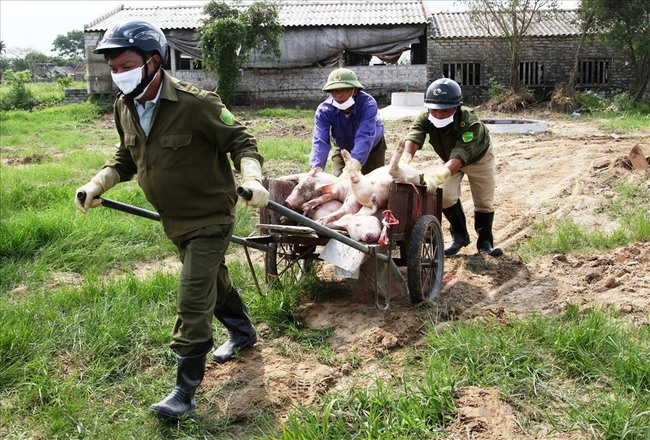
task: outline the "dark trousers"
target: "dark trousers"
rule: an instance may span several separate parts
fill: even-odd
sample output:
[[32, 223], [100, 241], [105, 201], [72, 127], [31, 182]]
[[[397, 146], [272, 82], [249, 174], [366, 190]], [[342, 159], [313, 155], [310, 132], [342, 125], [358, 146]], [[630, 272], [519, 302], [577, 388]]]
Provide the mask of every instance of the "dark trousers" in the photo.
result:
[[232, 234], [233, 224], [208, 226], [173, 239], [174, 243], [177, 247], [180, 259], [183, 264], [178, 285], [177, 312], [177, 319], [172, 332], [173, 341], [169, 347], [179, 356], [186, 356], [192, 353], [197, 347], [204, 346], [207, 342], [212, 341], [213, 333], [213, 327], [212, 323], [215, 309], [221, 307], [232, 288], [232, 284], [225, 261], [225, 254], [228, 248]]
[[[385, 165], [385, 155], [387, 148], [384, 135], [378, 143], [371, 152], [365, 164], [362, 166], [361, 173], [365, 175], [372, 171]], [[335, 147], [331, 160], [332, 162], [332, 174], [339, 176], [342, 172], [345, 165], [344, 161], [340, 152], [340, 148]]]

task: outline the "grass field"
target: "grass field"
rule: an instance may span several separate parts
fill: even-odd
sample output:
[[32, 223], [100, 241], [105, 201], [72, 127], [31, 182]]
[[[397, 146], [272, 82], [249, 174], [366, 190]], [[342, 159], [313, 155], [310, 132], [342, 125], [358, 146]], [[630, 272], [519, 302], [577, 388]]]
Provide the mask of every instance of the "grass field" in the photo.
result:
[[[650, 326], [630, 326], [609, 310], [582, 311], [571, 305], [561, 316], [534, 316], [502, 322], [490, 319], [454, 323], [443, 330], [426, 321], [424, 344], [404, 350], [399, 358], [389, 355], [382, 361], [396, 372], [389, 381], [378, 377], [367, 386], [329, 392], [313, 403], [295, 405], [284, 420], [262, 405], [244, 420], [213, 417], [209, 412], [173, 425], [162, 424], [149, 413], [148, 406], [165, 396], [174, 377], [176, 360], [168, 345], [175, 314], [176, 271], [164, 271], [165, 262], [175, 259], [175, 250], [156, 222], [104, 209], [82, 216], [71, 201], [76, 188], [85, 183], [112, 152], [117, 136], [94, 103], [49, 107], [32, 112], [0, 112], [2, 151], [0, 217], [0, 437], [7, 439], [205, 439], [217, 438], [320, 439], [401, 439], [448, 438], [447, 425], [456, 418], [455, 391], [462, 386], [495, 387], [516, 410], [522, 428], [534, 421], [550, 425], [561, 438], [650, 439]], [[255, 324], [266, 326], [269, 337], [287, 338], [326, 362], [333, 362], [328, 332], [307, 331], [295, 314], [303, 298], [336, 294], [319, 290], [309, 276], [294, 286], [276, 286], [264, 296], [258, 295], [245, 259], [230, 258], [231, 276], [246, 300]], [[306, 167], [304, 138], [274, 133], [259, 138], [270, 166], [295, 171]], [[262, 112], [240, 111], [255, 133], [269, 133], [269, 123], [310, 128], [312, 112], [275, 109]], [[126, 182], [111, 190], [110, 198], [151, 209], [135, 182]], [[557, 241], [547, 240], [543, 229], [528, 242], [534, 256], [556, 252]], [[247, 236], [255, 229], [255, 211], [239, 209], [235, 235]], [[648, 232], [647, 199], [632, 191], [639, 230]], [[565, 241], [563, 252], [597, 239], [567, 227], [564, 233], [581, 239]], [[647, 116], [635, 115], [611, 120], [626, 127]], [[226, 337], [222, 326], [217, 326], [216, 340]], [[259, 278], [263, 280], [262, 267], [255, 268]], [[621, 245], [621, 239], [603, 246]]]

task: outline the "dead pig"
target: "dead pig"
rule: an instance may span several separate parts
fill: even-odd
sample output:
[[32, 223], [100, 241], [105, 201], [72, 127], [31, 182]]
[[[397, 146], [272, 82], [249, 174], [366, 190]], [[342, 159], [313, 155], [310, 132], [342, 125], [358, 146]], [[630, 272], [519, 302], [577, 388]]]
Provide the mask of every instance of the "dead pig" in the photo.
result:
[[284, 202], [284, 206], [295, 211], [302, 211], [305, 203], [321, 196], [328, 187], [337, 181], [337, 177], [332, 174], [324, 172], [319, 168], [313, 168], [310, 172], [291, 175], [280, 177], [279, 180], [286, 181], [294, 181], [296, 185]]
[[[357, 200], [362, 206], [370, 208], [373, 214], [382, 209], [388, 207], [388, 196], [390, 184], [394, 181], [407, 183], [420, 184], [420, 174], [417, 169], [409, 165], [400, 164], [400, 159], [404, 151], [404, 143], [400, 142], [396, 150], [391, 159], [390, 164], [376, 169], [365, 175], [353, 167], [349, 167], [350, 173], [351, 188]], [[347, 165], [351, 159], [350, 153], [345, 150], [340, 150], [343, 158]]]
[[381, 235], [382, 225], [380, 221], [375, 215], [369, 214], [346, 214], [329, 225], [334, 229], [342, 229], [347, 231], [350, 238], [365, 243], [376, 243]]
[[328, 215], [340, 208], [350, 190], [349, 180], [345, 179], [340, 179], [332, 174], [322, 171], [322, 169], [317, 167], [307, 173], [303, 173], [282, 177], [278, 180], [295, 181], [296, 185], [293, 190], [285, 200], [284, 205], [288, 208], [300, 212], [304, 215], [316, 220]]

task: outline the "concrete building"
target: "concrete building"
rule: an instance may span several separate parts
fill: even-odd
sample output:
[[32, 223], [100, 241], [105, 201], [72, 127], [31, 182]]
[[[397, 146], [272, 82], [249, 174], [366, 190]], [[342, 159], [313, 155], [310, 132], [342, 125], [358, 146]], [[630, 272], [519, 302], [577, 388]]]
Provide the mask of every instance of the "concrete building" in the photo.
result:
[[[260, 105], [314, 106], [324, 98], [322, 87], [329, 73], [338, 66], [349, 66], [356, 72], [362, 84], [383, 106], [389, 104], [393, 92], [424, 92], [430, 82], [439, 77], [451, 77], [462, 85], [466, 103], [477, 104], [487, 99], [491, 81], [509, 87], [509, 47], [504, 35], [491, 26], [491, 32], [478, 25], [469, 12], [430, 13], [424, 1], [319, 0], [315, 1], [290, 0], [280, 2], [279, 20], [285, 29], [281, 44], [282, 55], [279, 61], [253, 53], [246, 68], [242, 70], [240, 103]], [[176, 77], [190, 81], [209, 90], [214, 90], [219, 82], [216, 76], [202, 67], [202, 55], [195, 32], [206, 17], [201, 6], [119, 7], [84, 27], [89, 94], [107, 94], [115, 92], [104, 58], [92, 53], [104, 32], [115, 22], [130, 18], [145, 19], [159, 26], [167, 36], [170, 56], [166, 67]], [[534, 21], [527, 32], [519, 63], [520, 81], [543, 98], [567, 79], [573, 67], [581, 34], [575, 11], [559, 11]], [[606, 95], [628, 90], [633, 79], [630, 64], [622, 53], [597, 41], [586, 39], [580, 55], [578, 87]], [[241, 9], [251, 2], [244, 1], [232, 4]]]

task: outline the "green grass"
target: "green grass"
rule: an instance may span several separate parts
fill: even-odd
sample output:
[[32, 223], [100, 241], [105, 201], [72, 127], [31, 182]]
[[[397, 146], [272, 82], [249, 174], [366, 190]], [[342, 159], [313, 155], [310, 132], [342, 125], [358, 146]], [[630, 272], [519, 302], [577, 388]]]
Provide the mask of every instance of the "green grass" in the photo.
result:
[[394, 438], [446, 438], [445, 425], [455, 418], [454, 395], [457, 388], [471, 386], [499, 388], [502, 398], [522, 413], [519, 422], [525, 432], [532, 422], [544, 422], [561, 432], [581, 431], [599, 438], [647, 438], [650, 432], [650, 327], [627, 328], [614, 315], [596, 310], [580, 313], [576, 307], [569, 307], [564, 315], [549, 318], [538, 316], [512, 320], [505, 324], [494, 321], [474, 321], [458, 323], [438, 333], [432, 326], [426, 333], [427, 345], [414, 351], [404, 362], [405, 373], [395, 376], [388, 382], [377, 382], [342, 393], [334, 393], [315, 406], [301, 407], [291, 414], [283, 430], [283, 439]]
[[573, 252], [584, 254], [595, 250], [603, 251], [634, 242], [650, 242], [650, 195], [645, 188], [643, 181], [622, 181], [613, 183], [613, 187], [616, 193], [615, 197], [597, 210], [617, 222], [617, 227], [611, 231], [589, 231], [582, 228], [570, 219], [560, 220], [552, 220], [544, 219], [531, 224], [532, 236], [516, 248], [516, 252], [527, 262], [542, 255]]
[[[486, 320], [451, 322], [443, 331], [426, 322], [425, 344], [403, 350], [399, 357], [389, 353], [377, 362], [386, 374], [381, 377], [360, 377], [356, 386], [324, 393], [311, 405], [296, 404], [285, 421], [279, 421], [267, 406], [253, 407], [245, 421], [218, 416], [222, 389], [203, 390], [198, 418], [173, 425], [160, 424], [147, 408], [173, 386], [176, 359], [167, 346], [175, 317], [177, 274], [137, 270], [142, 264], [176, 256], [159, 223], [104, 208], [82, 215], [72, 205], [74, 190], [88, 180], [110, 154], [117, 139], [113, 129], [95, 125], [99, 113], [96, 104], [80, 104], [36, 111], [0, 113], [2, 148], [0, 227], [0, 438], [156, 439], [261, 438], [285, 439], [448, 438], [449, 423], [456, 419], [455, 395], [462, 386], [497, 387], [501, 399], [515, 410], [518, 424], [525, 433], [541, 422], [562, 434], [576, 432], [588, 438], [643, 439], [650, 437], [650, 327], [628, 325], [610, 310], [580, 310], [574, 305], [558, 316], [533, 316], [501, 322]], [[341, 360], [332, 347], [333, 328], [306, 329], [297, 310], [307, 297], [314, 302], [341, 294], [341, 287], [308, 275], [296, 284], [275, 284], [259, 294], [246, 259], [228, 258], [231, 278], [243, 295], [256, 326], [268, 344], [291, 360], [314, 355], [322, 365], [359, 369], [365, 361], [354, 350]], [[611, 182], [617, 195], [601, 211], [619, 220], [619, 229], [607, 234], [585, 231], [570, 222], [541, 221], [533, 227], [533, 237], [518, 251], [528, 258], [555, 252], [586, 252], [650, 239], [647, 215], [650, 197], [637, 183]], [[282, 124], [309, 128], [314, 112], [273, 109], [242, 114], [259, 125], [257, 130], [275, 132], [259, 143], [269, 167], [281, 173], [305, 168], [309, 143], [301, 136], [280, 136]], [[107, 197], [151, 210], [135, 181], [115, 186]], [[256, 211], [239, 209], [234, 235], [255, 235]], [[466, 269], [478, 273], [490, 268], [477, 262]], [[263, 285], [263, 268], [255, 265], [252, 269]], [[225, 338], [224, 327], [216, 325], [215, 339]]]
[[[37, 83], [29, 82], [25, 84], [26, 90], [32, 95], [34, 103], [35, 109], [41, 109], [41, 110], [57, 106], [61, 106], [64, 102], [65, 97], [64, 92], [64, 88], [56, 82], [41, 82]], [[86, 89], [87, 85], [85, 81], [73, 81], [67, 88]], [[6, 96], [11, 90], [11, 86], [3, 84], [4, 85], [0, 85], [0, 96]]]
[[634, 131], [640, 129], [650, 127], [650, 113], [641, 111], [629, 111], [624, 113], [608, 112], [597, 112], [592, 115], [595, 118], [604, 120], [602, 124], [604, 129], [618, 133], [634, 134]]

